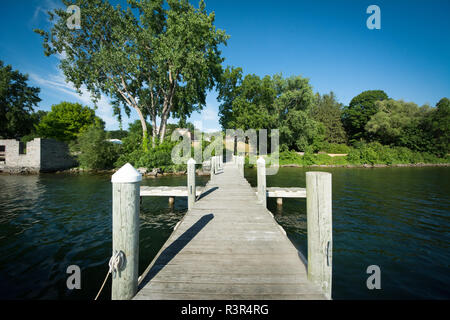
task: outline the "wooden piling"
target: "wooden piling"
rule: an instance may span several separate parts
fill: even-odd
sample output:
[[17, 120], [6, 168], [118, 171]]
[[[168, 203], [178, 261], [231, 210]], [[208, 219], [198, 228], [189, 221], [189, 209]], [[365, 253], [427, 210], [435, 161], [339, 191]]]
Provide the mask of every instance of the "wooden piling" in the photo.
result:
[[244, 176], [244, 169], [245, 161], [243, 156], [238, 156], [237, 159], [237, 163], [239, 171], [239, 172], [243, 178]]
[[266, 172], [265, 161], [263, 157], [260, 157], [257, 161], [257, 186], [258, 200], [265, 208], [266, 206]]
[[276, 201], [277, 205], [278, 206], [282, 206], [283, 202], [283, 198], [279, 197], [278, 197]]
[[133, 298], [137, 291], [138, 279], [139, 251], [139, 225], [140, 197], [140, 183], [142, 176], [131, 164], [127, 163], [113, 175], [111, 180], [113, 187], [113, 201], [112, 205], [113, 215], [112, 219], [113, 243], [112, 247], [113, 253], [122, 251], [125, 257], [120, 270], [115, 275], [112, 280], [112, 300], [127, 300]]
[[320, 287], [326, 296], [331, 300], [332, 278], [332, 174], [325, 172], [306, 172], [306, 179], [307, 205], [307, 230], [308, 252], [308, 279]]
[[215, 173], [215, 158], [213, 155], [210, 160], [210, 173], [211, 179], [212, 177]]
[[188, 197], [188, 209], [191, 210], [195, 202], [196, 193], [195, 172], [195, 167], [196, 161], [192, 158], [190, 158], [187, 162], [187, 171], [188, 175], [187, 179]]

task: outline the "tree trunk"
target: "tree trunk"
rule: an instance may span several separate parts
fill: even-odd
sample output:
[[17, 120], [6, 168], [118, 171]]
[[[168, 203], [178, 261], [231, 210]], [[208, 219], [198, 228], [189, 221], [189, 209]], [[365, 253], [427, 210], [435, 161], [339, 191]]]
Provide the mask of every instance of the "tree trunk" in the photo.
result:
[[152, 120], [152, 148], [154, 148], [156, 147], [157, 133], [157, 128], [156, 115], [154, 114], [151, 116]]
[[168, 99], [166, 96], [164, 100], [163, 112], [162, 112], [160, 125], [159, 132], [160, 143], [162, 143], [164, 140], [166, 128], [166, 124], [167, 122], [168, 116], [170, 113], [170, 100], [172, 99]]
[[160, 138], [160, 142], [161, 144], [164, 140], [166, 128], [167, 119], [167, 115], [163, 115], [161, 119], [161, 124], [159, 136]]
[[141, 122], [143, 138], [142, 146], [143, 144], [143, 150], [146, 151], [148, 150], [148, 131], [145, 118], [144, 117], [139, 107], [136, 107], [135, 110], [137, 111], [139, 118]]

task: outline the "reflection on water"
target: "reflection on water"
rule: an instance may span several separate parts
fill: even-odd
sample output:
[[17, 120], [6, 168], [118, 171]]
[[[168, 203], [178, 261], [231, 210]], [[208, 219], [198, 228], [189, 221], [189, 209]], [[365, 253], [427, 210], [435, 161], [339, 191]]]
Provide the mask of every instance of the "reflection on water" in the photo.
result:
[[[354, 169], [335, 168], [324, 170], [333, 173], [333, 298], [338, 299], [405, 299], [409, 298], [434, 299], [450, 299], [448, 267], [450, 263], [449, 248], [450, 203], [449, 196], [450, 168], [400, 168]], [[34, 176], [0, 176], [0, 299], [94, 299], [107, 271], [107, 263], [111, 254], [111, 184], [109, 175], [84, 175], [42, 174]], [[167, 239], [187, 208], [186, 198], [176, 198], [173, 209], [168, 208], [168, 197], [145, 197], [141, 206], [140, 255], [139, 273], [142, 273]], [[307, 255], [306, 230], [306, 199], [284, 199], [282, 208], [277, 208], [276, 199], [269, 198], [268, 206], [297, 248]], [[305, 168], [281, 168], [276, 176], [268, 176], [267, 186], [292, 187], [305, 187]], [[66, 287], [66, 268], [74, 263], [82, 269], [82, 289], [70, 291]], [[382, 290], [368, 290], [365, 285], [367, 277], [366, 268], [373, 264], [380, 265]], [[144, 179], [142, 185], [186, 185], [186, 176]], [[246, 176], [252, 185], [256, 184], [256, 170], [246, 170]], [[99, 298], [110, 299], [110, 280]], [[199, 185], [204, 185], [209, 177], [198, 177]]]

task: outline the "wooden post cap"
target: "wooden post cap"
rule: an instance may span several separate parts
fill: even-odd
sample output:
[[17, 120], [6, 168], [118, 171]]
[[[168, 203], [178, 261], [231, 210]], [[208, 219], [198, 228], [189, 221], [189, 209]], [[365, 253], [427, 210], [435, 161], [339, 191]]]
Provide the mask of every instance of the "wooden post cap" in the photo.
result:
[[114, 174], [112, 175], [111, 182], [114, 183], [130, 183], [139, 182], [142, 180], [142, 176], [129, 162], [122, 167]]

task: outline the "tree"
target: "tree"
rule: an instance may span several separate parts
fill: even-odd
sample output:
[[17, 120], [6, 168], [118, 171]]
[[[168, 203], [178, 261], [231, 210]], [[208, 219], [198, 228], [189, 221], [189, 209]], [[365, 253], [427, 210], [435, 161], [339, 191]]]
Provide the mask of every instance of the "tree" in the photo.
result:
[[87, 130], [90, 126], [104, 127], [104, 121], [95, 115], [95, 111], [78, 103], [62, 102], [52, 106], [51, 111], [44, 116], [37, 127], [37, 133], [44, 138], [53, 138], [61, 141], [68, 142], [76, 140], [77, 136], [81, 133]]
[[444, 156], [450, 153], [450, 100], [447, 98], [442, 98], [436, 105], [436, 109], [434, 109], [430, 116], [428, 120], [428, 126], [431, 136], [432, 141], [432, 145], [434, 148], [434, 153], [440, 156]]
[[119, 139], [119, 140], [124, 138], [127, 137], [128, 133], [126, 130], [114, 130], [110, 131], [106, 131], [106, 137], [109, 139]]
[[102, 127], [96, 126], [90, 126], [77, 137], [77, 149], [80, 153], [78, 159], [81, 167], [88, 169], [100, 170], [103, 169], [109, 169], [113, 168], [115, 162], [119, 156], [120, 145], [114, 144], [106, 141], [106, 133]]
[[290, 149], [294, 149], [300, 151], [306, 151], [310, 147], [313, 149], [317, 149], [323, 141], [325, 129], [321, 123], [314, 120], [310, 117], [306, 111], [293, 109], [288, 112], [285, 119], [280, 128], [280, 143], [284, 144]]
[[28, 76], [22, 74], [18, 71], [12, 69], [11, 65], [5, 65], [0, 59], [0, 138], [18, 138], [30, 134], [35, 120], [32, 115], [33, 110], [33, 106], [37, 106], [37, 103], [41, 101], [38, 95], [40, 91], [40, 88], [27, 86]]
[[[50, 13], [50, 18], [59, 17], [50, 31], [36, 30], [44, 39], [45, 55], [58, 54], [62, 55], [61, 66], [67, 80], [73, 83], [79, 91], [83, 84], [94, 95], [94, 101], [103, 93], [109, 95], [113, 101], [113, 107], [120, 120], [122, 106], [126, 114], [130, 115], [130, 107], [136, 111], [141, 122], [143, 135], [143, 149], [147, 148], [147, 132], [146, 119], [149, 115], [152, 126], [152, 142], [154, 147], [158, 136], [161, 143], [164, 139], [167, 121], [170, 115], [174, 117], [181, 117], [202, 109], [205, 104], [206, 91], [213, 88], [222, 71], [222, 58], [218, 46], [225, 43], [228, 38], [224, 31], [217, 29], [214, 25], [215, 13], [207, 14], [204, 2], [200, 1], [199, 8], [195, 9], [187, 0], [142, 0], [128, 0], [129, 7], [125, 10], [102, 0], [79, 0], [75, 2], [81, 9], [81, 30], [71, 30], [67, 28], [66, 21], [70, 14], [58, 9]], [[63, 0], [67, 6], [74, 1]], [[157, 116], [161, 119], [157, 127]]]
[[341, 114], [342, 104], [338, 103], [335, 96], [333, 92], [331, 92], [328, 94], [321, 95], [318, 93], [316, 94], [314, 106], [312, 107], [311, 114], [314, 120], [321, 122], [324, 126], [325, 131], [324, 136], [325, 141], [332, 143], [342, 144], [347, 142], [347, 138], [345, 130], [343, 126], [341, 118]]
[[[142, 151], [142, 148], [140, 148], [142, 144], [142, 128], [140, 120], [137, 120], [132, 123], [130, 123], [128, 129], [128, 133], [126, 137], [122, 139], [122, 151], [124, 154], [128, 154], [139, 149], [140, 150]], [[147, 127], [151, 130], [152, 128], [150, 124], [146, 123]]]
[[290, 149], [294, 149], [300, 151], [304, 151], [312, 147], [312, 149], [317, 149], [324, 139], [324, 127], [320, 122], [316, 121], [310, 116], [314, 103], [314, 95], [308, 79], [300, 76], [295, 76], [285, 79], [282, 78], [280, 74], [273, 77], [274, 86], [278, 96], [274, 103], [277, 114], [277, 122], [280, 129], [280, 144], [284, 145]]
[[242, 72], [240, 68], [234, 69], [228, 67], [223, 76], [222, 81], [220, 86], [218, 99], [223, 102], [219, 108], [220, 123], [224, 129], [244, 129], [242, 130], [253, 129], [270, 128], [275, 127], [275, 116], [274, 101], [276, 97], [276, 93], [271, 79], [268, 75], [262, 79], [255, 75], [247, 75], [242, 80]]
[[365, 126], [366, 131], [372, 134], [374, 138], [383, 144], [387, 145], [391, 144], [396, 145], [401, 145], [400, 139], [404, 144], [408, 137], [406, 134], [405, 129], [413, 124], [417, 124], [424, 115], [429, 110], [428, 106], [419, 107], [419, 106], [412, 102], [405, 102], [401, 100], [397, 101], [392, 99], [379, 101], [375, 102], [378, 112], [371, 117]]
[[350, 141], [353, 142], [364, 139], [370, 140], [372, 136], [365, 131], [365, 127], [370, 118], [378, 111], [376, 103], [374, 102], [388, 99], [387, 93], [381, 90], [369, 90], [363, 92], [352, 99], [348, 107], [344, 107], [342, 118], [343, 123]]
[[220, 123], [224, 129], [280, 129], [280, 144], [290, 148], [302, 150], [312, 144], [317, 145], [323, 138], [323, 126], [309, 115], [315, 98], [308, 80], [299, 76], [287, 78], [283, 78], [282, 75], [266, 76], [262, 79], [255, 75], [247, 75], [242, 78], [242, 68], [227, 68], [224, 73], [219, 88], [218, 100], [222, 102], [219, 108]]

